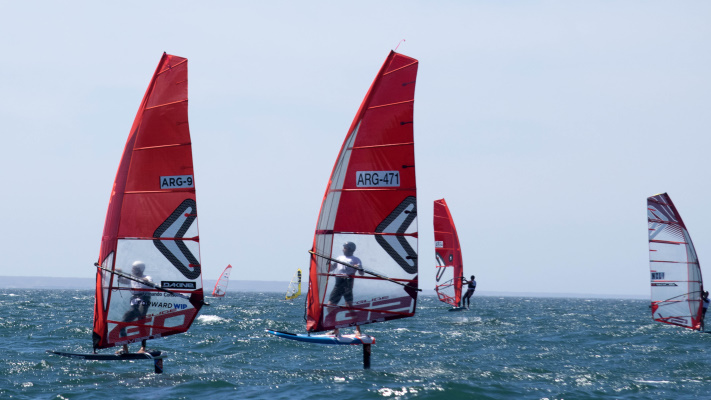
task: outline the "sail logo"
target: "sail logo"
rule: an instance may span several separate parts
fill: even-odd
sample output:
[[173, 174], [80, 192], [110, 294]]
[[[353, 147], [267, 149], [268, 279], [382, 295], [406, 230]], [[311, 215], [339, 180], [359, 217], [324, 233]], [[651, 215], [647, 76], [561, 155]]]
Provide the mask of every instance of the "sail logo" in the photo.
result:
[[192, 175], [181, 175], [177, 176], [160, 176], [160, 189], [165, 189], [188, 188], [194, 188], [194, 180]]
[[154, 239], [153, 242], [155, 246], [186, 279], [197, 279], [201, 274], [201, 269], [199, 261], [189, 248], [186, 246], [184, 236], [197, 217], [196, 203], [195, 200], [189, 198], [184, 200], [156, 230], [153, 235]]
[[155, 308], [164, 308], [173, 309], [184, 310], [188, 308], [187, 304], [176, 303], [164, 302], [151, 302], [150, 305]]
[[355, 304], [357, 309], [343, 309], [337, 308], [324, 316], [323, 325], [329, 327], [342, 328], [356, 325], [360, 322], [367, 321], [372, 321], [379, 322], [400, 317], [404, 315], [410, 316], [414, 313], [415, 301], [413, 297], [409, 296], [390, 298], [386, 296], [382, 298], [361, 301]]
[[435, 248], [443, 248], [444, 246], [444, 245], [443, 241], [435, 241]]
[[399, 171], [356, 171], [356, 187], [400, 187], [400, 182]]
[[663, 280], [665, 277], [665, 273], [663, 272], [652, 272], [651, 275], [651, 279], [654, 280]]
[[161, 281], [161, 286], [162, 288], [171, 289], [196, 289], [196, 284], [195, 282], [191, 282]]
[[[397, 264], [408, 274], [415, 274], [418, 272], [417, 265], [417, 253], [408, 241], [405, 234], [409, 228], [416, 219], [417, 214], [416, 205], [416, 198], [413, 196], [408, 196], [375, 228], [375, 238], [378, 243]], [[376, 233], [387, 233], [384, 235], [379, 235]]]

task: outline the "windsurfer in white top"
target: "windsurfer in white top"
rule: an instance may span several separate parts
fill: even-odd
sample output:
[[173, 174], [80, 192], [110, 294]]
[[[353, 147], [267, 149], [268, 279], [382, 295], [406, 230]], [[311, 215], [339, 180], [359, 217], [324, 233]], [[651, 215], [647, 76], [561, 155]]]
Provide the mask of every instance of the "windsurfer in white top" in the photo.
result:
[[[117, 280], [121, 284], [130, 284], [132, 295], [130, 301], [130, 307], [123, 316], [122, 321], [129, 322], [142, 319], [146, 316], [150, 303], [151, 294], [143, 289], [150, 289], [150, 287], [145, 285], [140, 282], [153, 283], [149, 276], [144, 276], [145, 264], [140, 261], [135, 261], [132, 265], [132, 275], [140, 281], [127, 278], [119, 275]], [[146, 353], [146, 339], [141, 341], [141, 347], [137, 353]], [[123, 349], [118, 351], [117, 354], [125, 354], [129, 353], [128, 344], [124, 344]], [[119, 336], [126, 337], [126, 327], [121, 329]]]
[[[353, 255], [356, 249], [355, 243], [346, 241], [343, 245], [343, 254], [335, 259], [337, 260], [352, 265], [352, 267], [335, 262], [330, 263], [329, 273], [332, 271], [336, 277], [334, 287], [329, 297], [328, 305], [332, 307], [336, 307], [340, 301], [342, 296], [345, 300], [346, 307], [352, 307], [353, 295], [352, 291], [354, 284], [354, 278], [356, 271], [363, 276], [362, 264], [361, 260]], [[356, 325], [356, 335], [361, 336], [360, 326]], [[331, 333], [335, 335], [339, 335], [339, 329], [335, 328]]]

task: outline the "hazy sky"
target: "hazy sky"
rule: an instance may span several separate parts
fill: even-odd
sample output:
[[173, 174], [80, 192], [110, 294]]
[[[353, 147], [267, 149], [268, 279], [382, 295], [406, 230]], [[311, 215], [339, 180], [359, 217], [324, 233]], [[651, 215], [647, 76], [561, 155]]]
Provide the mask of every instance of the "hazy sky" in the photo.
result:
[[432, 201], [444, 197], [454, 217], [462, 243], [465, 274], [476, 274], [480, 291], [555, 292], [646, 295], [649, 291], [646, 196], [665, 191], [672, 196], [694, 240], [704, 273], [711, 278], [711, 222], [709, 181], [711, 116], [711, 3], [644, 1], [518, 1], [198, 2], [179, 1], [87, 2], [3, 2], [0, 18], [0, 116], [3, 142], [0, 155], [3, 185], [0, 275], [27, 276], [93, 277], [113, 178], [136, 111], [163, 50], [189, 59], [189, 114], [193, 148], [204, 278], [216, 279], [228, 262], [234, 266], [232, 279], [289, 281], [297, 267], [307, 268], [319, 208], [333, 164], [356, 111], [388, 52], [405, 39], [397, 51], [419, 60], [414, 123], [418, 186], [420, 273], [421, 287], [433, 289], [435, 270], [432, 225]]

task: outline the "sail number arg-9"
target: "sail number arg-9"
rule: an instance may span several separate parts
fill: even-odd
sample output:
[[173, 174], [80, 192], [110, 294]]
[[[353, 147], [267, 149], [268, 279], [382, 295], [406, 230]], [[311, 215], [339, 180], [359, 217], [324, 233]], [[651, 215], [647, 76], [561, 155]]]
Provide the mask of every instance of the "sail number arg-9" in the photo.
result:
[[160, 176], [160, 189], [194, 188], [194, 180], [192, 175], [182, 175], [178, 176]]
[[400, 182], [399, 171], [356, 171], [356, 187], [400, 187]]

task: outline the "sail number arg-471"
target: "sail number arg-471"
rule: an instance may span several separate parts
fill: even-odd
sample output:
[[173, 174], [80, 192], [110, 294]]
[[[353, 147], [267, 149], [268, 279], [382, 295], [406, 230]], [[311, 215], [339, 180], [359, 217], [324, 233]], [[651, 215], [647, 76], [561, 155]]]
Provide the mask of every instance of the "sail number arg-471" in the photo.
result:
[[194, 188], [194, 180], [192, 175], [182, 175], [178, 176], [160, 176], [160, 189]]
[[399, 187], [400, 185], [399, 171], [356, 171], [356, 187]]

